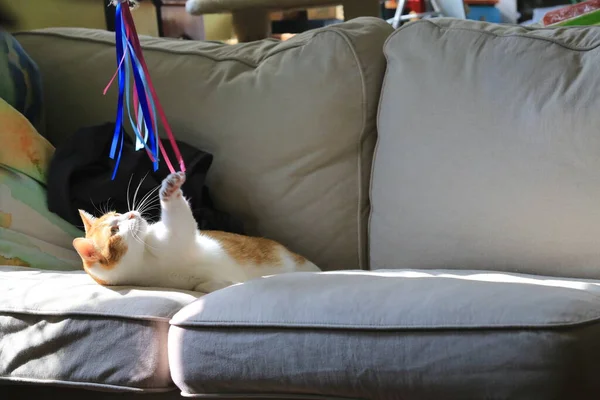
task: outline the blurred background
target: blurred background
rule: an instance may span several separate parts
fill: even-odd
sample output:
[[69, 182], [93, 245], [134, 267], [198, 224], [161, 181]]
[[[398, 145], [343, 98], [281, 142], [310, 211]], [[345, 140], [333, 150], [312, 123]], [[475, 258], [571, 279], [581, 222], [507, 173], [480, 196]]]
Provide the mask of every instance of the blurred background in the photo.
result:
[[[16, 31], [36, 29], [50, 27], [77, 27], [107, 29], [107, 12], [114, 15], [114, 9], [108, 6], [109, 0], [0, 0], [0, 18], [8, 19], [11, 15], [15, 22], [11, 24], [0, 22], [6, 28], [10, 31]], [[166, 29], [201, 31], [206, 40], [228, 40], [234, 35], [230, 15], [224, 14], [207, 15], [200, 18], [188, 15], [185, 11], [185, 1], [179, 0], [155, 2], [161, 5], [161, 28]], [[144, 35], [159, 36], [159, 25], [157, 17], [157, 11], [153, 1], [141, 1], [139, 7], [133, 14], [139, 33]], [[166, 36], [178, 37], [177, 32], [166, 32]]]

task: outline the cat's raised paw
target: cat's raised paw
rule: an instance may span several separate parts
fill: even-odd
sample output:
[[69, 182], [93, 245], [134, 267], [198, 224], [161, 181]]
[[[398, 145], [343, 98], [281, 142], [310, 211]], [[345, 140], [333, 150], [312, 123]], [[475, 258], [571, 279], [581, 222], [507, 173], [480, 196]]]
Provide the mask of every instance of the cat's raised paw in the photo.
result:
[[177, 172], [169, 175], [163, 180], [160, 192], [160, 197], [161, 201], [167, 201], [174, 197], [180, 197], [182, 194], [181, 190], [181, 186], [185, 183], [185, 173], [181, 172]]

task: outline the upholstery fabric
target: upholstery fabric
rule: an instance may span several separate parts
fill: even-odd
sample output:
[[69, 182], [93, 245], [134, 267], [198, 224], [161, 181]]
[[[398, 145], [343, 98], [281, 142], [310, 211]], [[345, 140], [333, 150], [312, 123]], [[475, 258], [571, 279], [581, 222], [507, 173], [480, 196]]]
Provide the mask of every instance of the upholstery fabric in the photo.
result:
[[[42, 135], [45, 131], [42, 86], [41, 78], [39, 70], [36, 64], [24, 50], [17, 40], [9, 33], [0, 29], [0, 99], [2, 99], [26, 117], [29, 121]], [[5, 123], [1, 119], [0, 124]]]
[[401, 270], [288, 274], [260, 279], [209, 294], [182, 309], [172, 318], [169, 336], [169, 360], [173, 379], [185, 395], [232, 394], [274, 395], [279, 393], [346, 397], [368, 399], [521, 399], [525, 400], [584, 399], [595, 397], [600, 389], [597, 373], [600, 362], [600, 281], [582, 281], [480, 271]]
[[598, 133], [600, 101], [600, 76], [597, 67], [600, 62], [600, 31], [595, 27], [538, 29], [445, 19], [422, 20], [402, 27], [389, 38], [384, 49], [388, 63], [379, 116], [379, 140], [375, 155], [371, 196], [370, 246], [371, 268], [423, 268], [480, 269], [596, 279], [600, 277], [600, 137]]
[[[277, 240], [324, 268], [367, 268], [367, 242], [368, 189], [372, 156], [376, 135], [375, 118], [385, 65], [381, 46], [393, 29], [381, 19], [364, 18], [298, 35], [285, 43], [271, 40], [232, 46], [216, 43], [143, 38], [144, 53], [156, 88], [176, 138], [215, 156], [207, 184], [218, 208], [244, 221], [247, 233]], [[107, 32], [72, 29], [50, 29], [16, 35], [18, 40], [39, 65], [45, 84], [49, 139], [55, 143], [65, 139], [78, 128], [115, 119], [116, 89], [102, 97], [102, 91], [116, 66], [113, 35]]]
[[0, 265], [14, 265], [58, 270], [71, 269], [81, 269], [81, 260], [72, 247], [73, 238], [82, 234], [79, 230], [48, 210], [46, 202], [46, 192], [45, 188], [48, 164], [54, 152], [54, 148], [44, 137], [40, 135], [27, 119], [0, 97], [0, 185]]
[[126, 287], [110, 288], [97, 285], [84, 271], [53, 272], [17, 267], [0, 267], [0, 382], [47, 384], [100, 390], [140, 392], [167, 391], [175, 389], [170, 377], [167, 353], [167, 336], [170, 317], [182, 307], [196, 299], [197, 293]]

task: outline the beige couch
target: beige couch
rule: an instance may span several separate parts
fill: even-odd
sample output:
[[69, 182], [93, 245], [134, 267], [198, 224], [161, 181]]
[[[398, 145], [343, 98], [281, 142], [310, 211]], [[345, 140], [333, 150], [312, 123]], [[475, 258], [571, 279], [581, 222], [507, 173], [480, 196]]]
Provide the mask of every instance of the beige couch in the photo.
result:
[[[141, 393], [149, 398], [176, 398], [181, 394], [200, 398], [521, 399], [592, 399], [600, 396], [600, 143], [598, 111], [600, 107], [600, 31], [597, 27], [535, 30], [470, 21], [434, 20], [412, 23], [395, 32], [381, 20], [364, 18], [300, 35], [286, 42], [265, 41], [234, 46], [146, 38], [143, 42], [150, 71], [178, 138], [216, 155], [209, 183], [218, 207], [244, 220], [250, 233], [277, 239], [329, 271], [321, 274], [293, 274], [265, 278], [205, 295], [155, 289], [98, 287], [82, 272], [63, 273], [0, 266], [0, 383], [0, 393], [17, 398], [109, 398]], [[60, 144], [76, 128], [114, 119], [115, 93], [100, 95], [116, 64], [112, 36], [107, 32], [56, 29], [18, 34], [17, 38], [38, 64], [44, 77], [49, 139]]]

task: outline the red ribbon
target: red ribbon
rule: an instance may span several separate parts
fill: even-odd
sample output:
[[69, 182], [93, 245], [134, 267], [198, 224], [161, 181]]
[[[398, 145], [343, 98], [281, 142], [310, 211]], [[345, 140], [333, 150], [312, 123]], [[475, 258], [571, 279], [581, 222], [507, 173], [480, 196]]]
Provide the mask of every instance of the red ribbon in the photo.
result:
[[[186, 172], [184, 161], [179, 149], [161, 104], [158, 98], [144, 58], [138, 36], [129, 7], [123, 7], [123, 12], [126, 23], [128, 34], [131, 33], [130, 39], [136, 55], [142, 66], [149, 86], [150, 91], [154, 99], [156, 108], [178, 162], [181, 171]], [[171, 172], [174, 173], [175, 171], [160, 140], [159, 142], [159, 146], [165, 160]], [[132, 32], [128, 32], [130, 28]]]
[[[148, 70], [148, 68], [144, 58], [136, 29], [129, 7], [126, 4], [122, 9], [126, 30], [127, 39], [129, 40], [142, 67], [157, 111], [176, 157], [181, 172], [185, 172], [186, 170], [183, 158], [181, 154], [161, 104], [159, 100]], [[169, 170], [172, 174], [176, 172], [168, 156], [160, 138], [158, 138], [158, 145]], [[104, 90], [102, 94], [106, 94], [116, 77], [122, 65], [129, 49], [125, 49], [123, 56], [119, 63], [117, 70]], [[133, 94], [134, 112], [137, 123], [138, 105], [139, 100], [137, 90], [134, 89]], [[157, 128], [152, 110], [150, 110], [154, 131], [157, 132]], [[152, 160], [155, 158], [151, 154], [146, 148], [146, 151]], [[148, 97], [146, 92], [144, 95]]]

